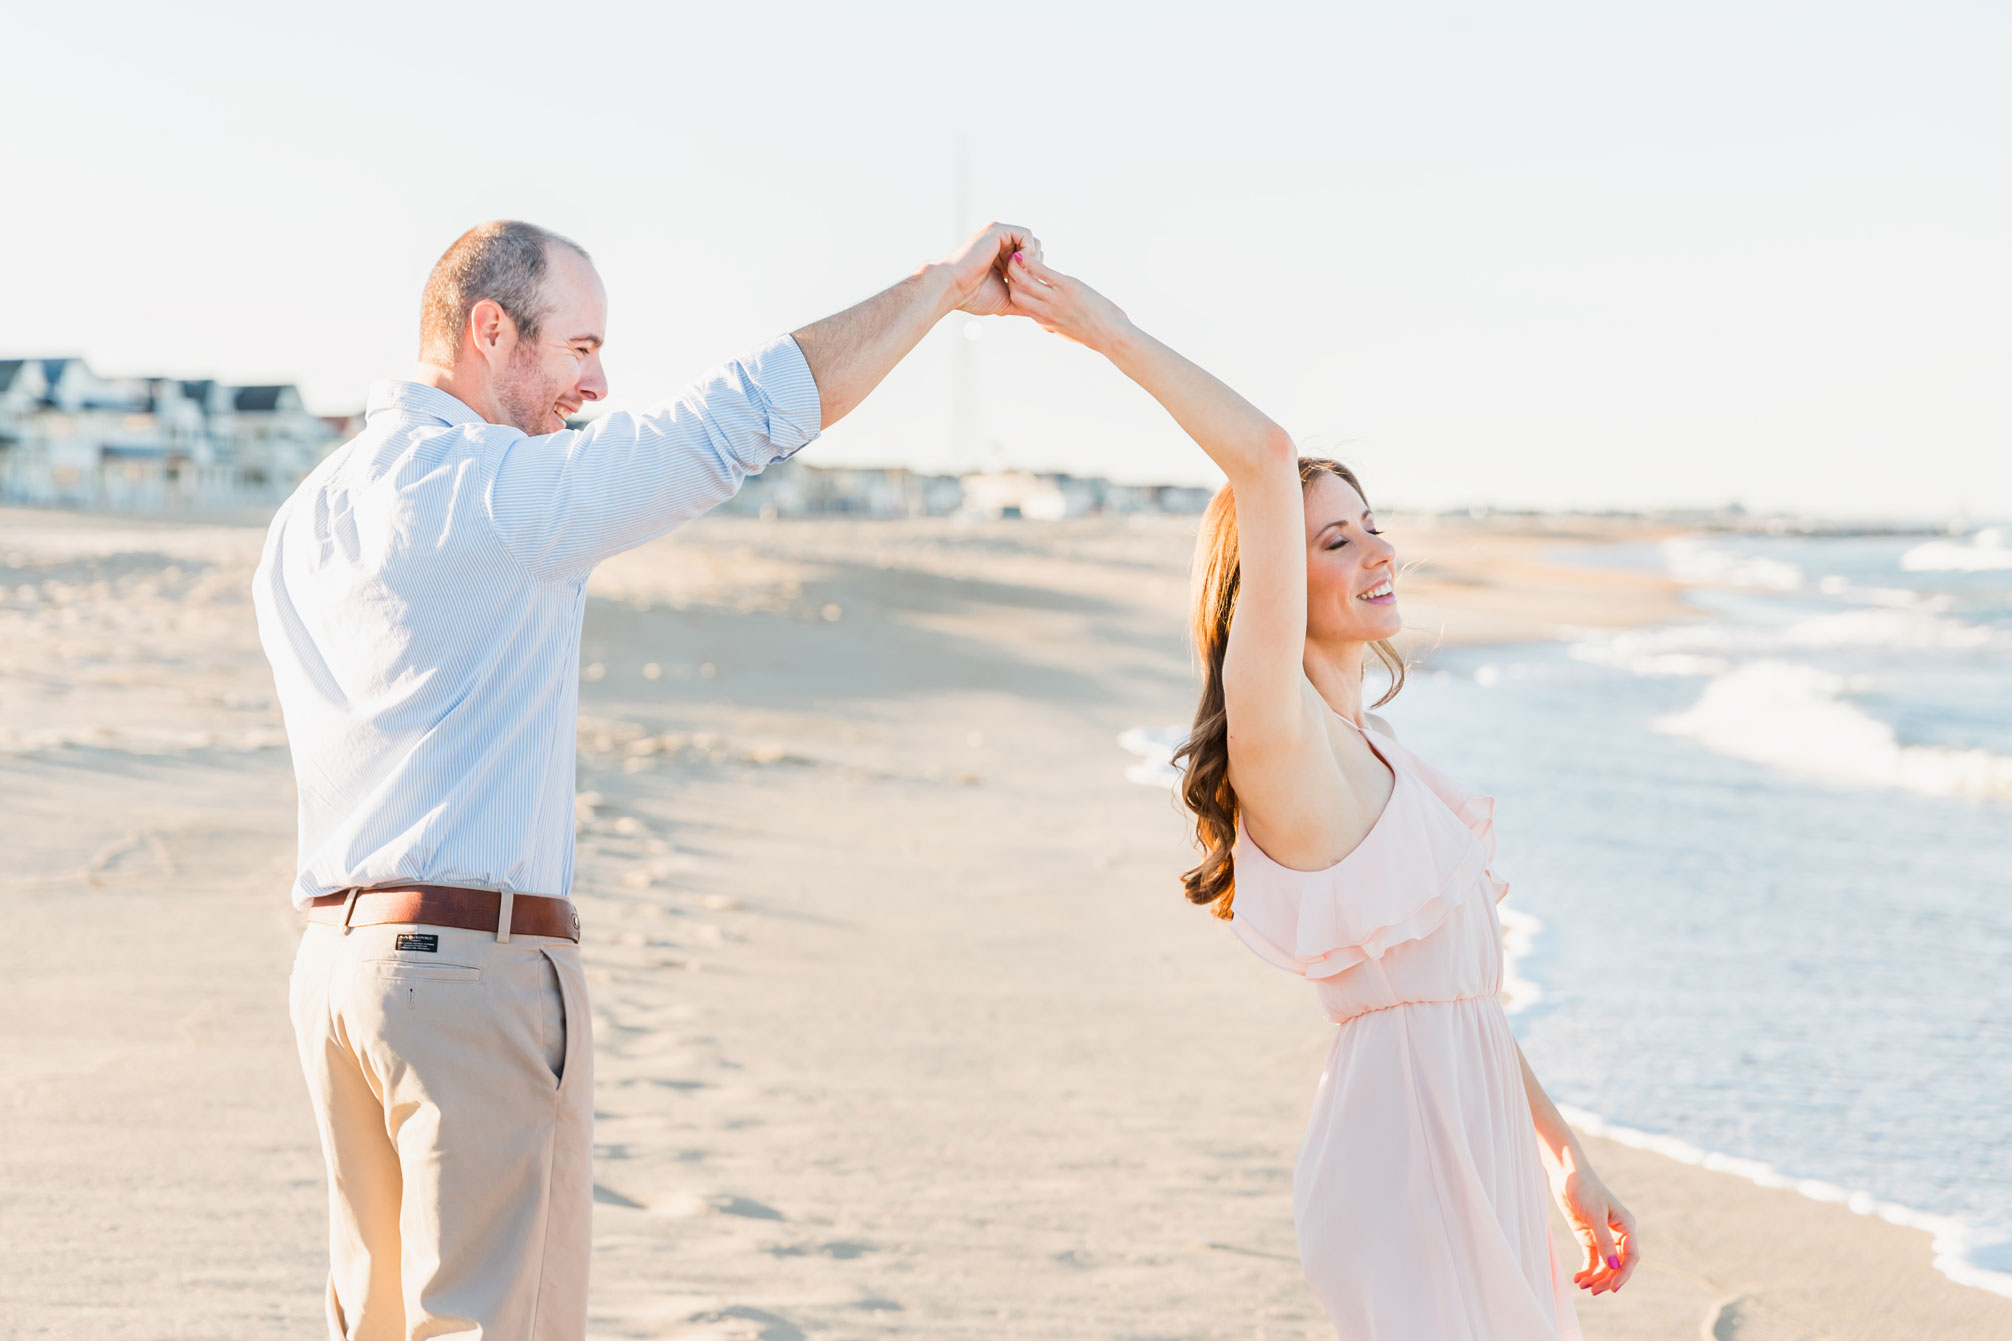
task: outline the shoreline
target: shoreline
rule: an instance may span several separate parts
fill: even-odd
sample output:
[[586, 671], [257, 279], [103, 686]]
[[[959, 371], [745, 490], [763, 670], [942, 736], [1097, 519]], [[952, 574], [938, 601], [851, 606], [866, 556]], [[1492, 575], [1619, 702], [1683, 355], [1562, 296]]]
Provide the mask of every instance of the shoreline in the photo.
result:
[[[1928, 1235], [1931, 1269], [1955, 1285], [2012, 1300], [2012, 1273], [1978, 1265], [1967, 1256], [1977, 1233], [1962, 1221], [1880, 1198], [1868, 1190], [1843, 1187], [1820, 1178], [1787, 1174], [1763, 1161], [1731, 1152], [1699, 1147], [1677, 1135], [1627, 1125], [1577, 1105], [1561, 1101], [1556, 1104], [1571, 1127], [1591, 1146], [1632, 1150], [1712, 1175], [1723, 1175], [1765, 1192], [1788, 1192], [1817, 1205], [1836, 1207], [1857, 1216]], [[1521, 976], [1517, 963], [1529, 955], [1543, 932], [1542, 919], [1512, 907], [1500, 909], [1505, 940], [1504, 1010], [1514, 1025], [1517, 1015], [1545, 998], [1542, 981]], [[1610, 1161], [1601, 1158], [1595, 1166], [1604, 1169]]]
[[[1989, 1252], [2012, 1263], [2012, 1243], [1983, 1233], [1963, 1220], [1878, 1197], [1868, 1189], [1842, 1186], [1822, 1178], [1786, 1173], [1764, 1161], [1734, 1152], [1698, 1146], [1674, 1132], [1658, 1132], [1621, 1123], [1589, 1109], [1560, 1102], [1559, 1107], [1575, 1130], [1608, 1146], [1646, 1152], [1705, 1173], [1728, 1175], [1764, 1191], [1789, 1191], [1815, 1204], [1840, 1207], [1856, 1216], [1928, 1235], [1932, 1269], [1955, 1285], [2012, 1300], [2012, 1265], [1994, 1268], [1975, 1259], [1978, 1252]], [[1505, 1010], [1512, 1018], [1545, 998], [1542, 981], [1521, 975], [1518, 962], [1528, 957], [1543, 934], [1543, 922], [1532, 914], [1511, 908], [1504, 909], [1505, 955]], [[1572, 628], [1541, 638], [1461, 644], [1504, 648], [1568, 641], [1580, 631]], [[1628, 624], [1623, 627], [1650, 633], [1701, 617], [1695, 609], [1682, 605], [1679, 618]], [[1670, 580], [1679, 603], [1685, 591], [1738, 585], [1703, 577]], [[1697, 537], [1697, 532], [1674, 530], [1629, 539], [1664, 541]]]

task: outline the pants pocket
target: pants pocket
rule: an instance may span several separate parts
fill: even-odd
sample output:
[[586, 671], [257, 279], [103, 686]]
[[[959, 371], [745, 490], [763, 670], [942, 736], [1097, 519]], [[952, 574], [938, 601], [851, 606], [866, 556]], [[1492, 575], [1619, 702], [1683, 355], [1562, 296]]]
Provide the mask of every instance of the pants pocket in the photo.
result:
[[562, 1084], [566, 1067], [567, 1029], [567, 1013], [563, 987], [557, 965], [548, 955], [540, 954], [545, 989], [542, 995], [540, 1023], [545, 1059], [555, 1083]]
[[567, 1077], [573, 1077], [575, 1084], [591, 1084], [591, 1030], [577, 948], [566, 946], [558, 949], [540, 948], [551, 976], [551, 1008], [555, 1013], [550, 1020], [546, 1037], [547, 1056], [554, 1076], [564, 1090]]

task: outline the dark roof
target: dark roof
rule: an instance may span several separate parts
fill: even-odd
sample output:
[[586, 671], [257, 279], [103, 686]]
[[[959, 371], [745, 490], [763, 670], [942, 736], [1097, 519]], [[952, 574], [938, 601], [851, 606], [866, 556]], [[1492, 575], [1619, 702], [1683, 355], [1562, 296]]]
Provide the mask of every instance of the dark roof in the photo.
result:
[[10, 387], [22, 368], [32, 364], [39, 365], [45, 380], [45, 387], [52, 388], [59, 382], [66, 367], [73, 363], [81, 364], [81, 360], [70, 357], [44, 358], [0, 361], [0, 391]]
[[79, 360], [68, 357], [10, 360], [0, 361], [0, 390], [7, 389], [22, 368], [30, 364], [39, 364], [44, 375], [46, 384], [52, 386], [58, 382], [66, 366]]
[[275, 411], [283, 393], [293, 388], [289, 385], [250, 386], [235, 388], [233, 406], [240, 411]]

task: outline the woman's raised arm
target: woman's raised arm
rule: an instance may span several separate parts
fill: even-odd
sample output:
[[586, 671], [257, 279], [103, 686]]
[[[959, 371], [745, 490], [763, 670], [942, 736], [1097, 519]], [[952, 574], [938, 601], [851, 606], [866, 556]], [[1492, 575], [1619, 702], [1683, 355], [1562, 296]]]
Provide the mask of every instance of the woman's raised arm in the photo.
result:
[[1079, 280], [1049, 268], [1032, 257], [1016, 254], [1007, 268], [1013, 304], [1044, 327], [1101, 353], [1158, 401], [1228, 477], [1236, 508], [1240, 574], [1236, 611], [1223, 668], [1233, 770], [1253, 782], [1252, 770], [1291, 769], [1309, 734], [1301, 690], [1307, 618], [1305, 515], [1295, 447], [1287, 432], [1217, 378], [1140, 329], [1112, 302]]

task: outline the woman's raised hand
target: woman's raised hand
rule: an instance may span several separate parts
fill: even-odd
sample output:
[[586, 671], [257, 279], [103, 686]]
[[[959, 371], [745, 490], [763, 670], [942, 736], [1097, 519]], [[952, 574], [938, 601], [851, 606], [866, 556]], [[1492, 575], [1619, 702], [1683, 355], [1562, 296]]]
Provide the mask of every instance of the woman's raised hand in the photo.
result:
[[1045, 266], [1034, 252], [1016, 251], [1008, 262], [1006, 279], [1013, 310], [1034, 319], [1043, 328], [1109, 355], [1114, 339], [1132, 326], [1126, 314], [1111, 301], [1081, 281]]

